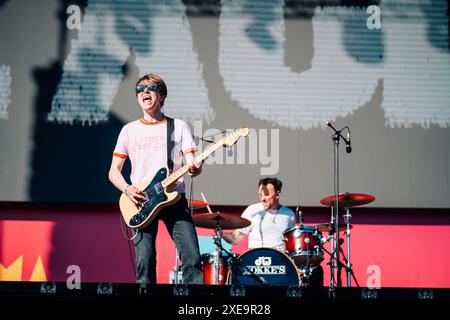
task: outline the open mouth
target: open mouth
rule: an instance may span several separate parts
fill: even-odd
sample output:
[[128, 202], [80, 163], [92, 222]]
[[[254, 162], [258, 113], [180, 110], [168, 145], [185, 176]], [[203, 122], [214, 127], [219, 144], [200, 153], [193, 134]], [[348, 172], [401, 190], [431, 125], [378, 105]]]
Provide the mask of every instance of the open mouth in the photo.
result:
[[145, 96], [144, 98], [143, 96], [143, 101], [146, 102], [151, 102], [151, 96]]

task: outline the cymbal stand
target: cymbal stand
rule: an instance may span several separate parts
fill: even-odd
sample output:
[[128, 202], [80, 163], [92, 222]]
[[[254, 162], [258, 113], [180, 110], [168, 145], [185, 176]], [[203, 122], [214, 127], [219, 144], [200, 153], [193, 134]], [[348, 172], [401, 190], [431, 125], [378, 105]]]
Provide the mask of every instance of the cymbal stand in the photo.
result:
[[[341, 247], [339, 245], [339, 250], [343, 258], [346, 263], [344, 263], [341, 261], [340, 261], [337, 263], [340, 268], [344, 268], [351, 276], [359, 288], [360, 286], [351, 268], [348, 268], [347, 264], [348, 260], [347, 260]], [[333, 256], [334, 254], [334, 252], [330, 252], [326, 249], [323, 246], [322, 248], [328, 255]]]
[[179, 265], [179, 255], [178, 250], [179, 249], [175, 248], [175, 259], [173, 273], [174, 278], [173, 280], [173, 284], [177, 285], [179, 281], [178, 282]]
[[234, 255], [223, 247], [221, 242], [220, 235], [218, 237], [214, 237], [214, 240], [217, 247], [220, 247], [220, 250], [225, 252], [228, 256], [228, 259], [230, 263], [230, 270], [232, 270], [236, 267], [242, 271], [246, 272], [246, 275], [250, 276], [256, 280], [261, 284], [264, 285], [268, 285], [269, 283], [261, 276], [257, 274], [250, 269], [246, 266], [241, 263]]
[[[347, 273], [347, 279], [348, 285], [350, 288], [350, 277], [352, 277], [358, 287], [360, 287], [360, 286], [355, 276], [351, 265], [345, 256], [345, 255], [341, 247], [339, 247], [339, 249], [344, 260], [344, 262], [347, 264], [340, 263], [345, 269]], [[350, 264], [350, 268], [349, 266]]]
[[214, 233], [213, 238], [215, 245], [216, 250], [216, 254], [214, 258], [215, 280], [215, 284], [218, 285], [219, 283], [219, 277], [220, 259], [222, 251], [221, 248], [222, 248], [221, 241], [220, 233], [221, 229], [219, 225], [217, 225], [215, 229], [215, 235]]
[[[351, 254], [350, 247], [351, 249], [350, 240], [350, 232], [351, 234], [350, 227], [350, 223], [351, 217], [352, 217], [350, 213], [349, 207], [347, 204], [345, 207], [345, 213], [343, 216], [344, 219], [346, 224], [346, 231], [345, 231], [347, 242], [347, 259], [343, 258], [346, 260], [347, 268], [346, 267], [347, 275], [347, 287], [351, 287], [351, 275], [352, 271], [351, 258]], [[340, 250], [342, 250], [341, 247]]]
[[[215, 280], [215, 284], [218, 285], [219, 283], [219, 275], [220, 261], [221, 251], [223, 248], [221, 244], [221, 240], [220, 233], [221, 229], [219, 224], [217, 224], [215, 228], [215, 232], [213, 236], [213, 239], [215, 244], [215, 248], [216, 254], [214, 258]], [[210, 214], [214, 214], [211, 209], [207, 200], [203, 193], [204, 192], [200, 192], [201, 196], [203, 199], [206, 204], [207, 202], [207, 209], [209, 213]]]

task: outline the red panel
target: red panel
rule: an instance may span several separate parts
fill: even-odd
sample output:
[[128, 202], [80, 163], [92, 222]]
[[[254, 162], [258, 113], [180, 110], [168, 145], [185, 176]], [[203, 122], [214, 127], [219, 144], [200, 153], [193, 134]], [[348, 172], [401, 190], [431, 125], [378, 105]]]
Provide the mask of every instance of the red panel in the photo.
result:
[[54, 222], [50, 221], [24, 221], [4, 220], [0, 222], [0, 262], [4, 268], [10, 267], [12, 263], [22, 256], [23, 257], [22, 276], [22, 281], [28, 281], [38, 260], [38, 257], [41, 257], [45, 274], [49, 277], [49, 262], [51, 253], [53, 248], [52, 241]]
[[0, 224], [0, 241], [2, 250], [0, 256], [2, 264], [10, 264], [15, 255], [24, 252], [24, 280], [28, 279], [31, 273], [30, 268], [34, 267], [36, 256], [42, 254], [43, 261], [48, 279], [52, 281], [66, 281], [69, 276], [66, 269], [71, 265], [75, 265], [81, 268], [81, 282], [134, 282], [134, 274], [129, 255], [127, 243], [124, 239], [120, 227], [118, 212], [91, 212], [87, 210], [83, 212], [54, 212], [42, 210], [35, 211], [31, 210], [9, 210], [0, 212], [0, 220], [12, 220]]
[[[28, 209], [0, 208], [0, 263], [7, 267], [23, 254], [23, 279], [28, 280], [36, 263], [37, 257], [41, 255], [48, 280], [55, 281], [65, 281], [69, 275], [66, 272], [68, 265], [78, 265], [81, 269], [82, 281], [93, 282], [135, 282], [127, 241], [122, 236], [118, 211], [111, 208], [100, 210], [83, 209], [79, 206], [75, 209], [60, 210], [54, 209]], [[442, 214], [436, 215], [413, 211], [409, 214], [385, 209], [382, 214], [378, 211], [355, 214], [352, 232], [352, 260], [355, 274], [361, 286], [366, 286], [369, 277], [368, 266], [380, 266], [381, 287], [441, 287], [450, 288], [450, 275], [448, 268], [450, 261], [450, 216]], [[174, 268], [175, 249], [164, 225], [160, 225], [157, 241], [158, 259], [157, 267], [159, 283], [169, 283], [169, 272]], [[306, 217], [309, 225], [328, 221], [328, 215], [315, 215], [311, 214]], [[329, 285], [328, 255], [322, 263], [325, 273], [325, 284]], [[233, 252], [242, 253], [247, 250], [247, 241], [233, 247]], [[211, 236], [214, 230], [197, 228], [198, 236]], [[346, 283], [345, 272], [341, 279]], [[346, 241], [342, 246], [346, 253]], [[226, 212], [233, 212], [232, 208]]]
[[381, 287], [450, 287], [450, 275], [449, 271], [450, 255], [448, 248], [450, 244], [450, 226], [424, 225], [357, 225], [352, 231], [351, 247], [352, 259], [355, 274], [361, 286], [365, 286], [368, 277], [367, 268], [371, 265], [376, 265], [380, 267], [381, 273]]

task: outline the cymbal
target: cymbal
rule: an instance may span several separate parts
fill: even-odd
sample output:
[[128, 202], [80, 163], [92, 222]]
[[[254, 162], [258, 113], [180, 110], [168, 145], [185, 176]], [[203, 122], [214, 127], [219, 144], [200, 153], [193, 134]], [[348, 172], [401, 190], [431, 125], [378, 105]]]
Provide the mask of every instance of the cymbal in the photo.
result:
[[198, 200], [188, 200], [188, 204], [189, 208], [193, 208], [195, 211], [195, 209], [199, 209], [207, 207], [208, 203]]
[[206, 213], [204, 214], [195, 214], [191, 217], [193, 217], [194, 224], [198, 227], [214, 229], [218, 227], [222, 229], [232, 229], [243, 228], [248, 226], [252, 223], [249, 220], [232, 214], [218, 213]]
[[[338, 202], [340, 207], [351, 207], [363, 205], [367, 204], [375, 200], [375, 197], [371, 195], [367, 194], [355, 193], [350, 193], [346, 192], [348, 193], [342, 193], [338, 195]], [[336, 196], [332, 195], [324, 198], [319, 201], [324, 205], [329, 206], [334, 206], [335, 200], [336, 200]]]
[[[322, 232], [330, 232], [331, 230], [331, 224], [329, 223], [322, 223], [324, 224], [319, 224], [315, 226], [316, 228]], [[342, 231], [346, 229], [346, 224], [339, 224], [339, 231]], [[350, 225], [350, 229], [354, 228], [353, 227], [353, 225]]]

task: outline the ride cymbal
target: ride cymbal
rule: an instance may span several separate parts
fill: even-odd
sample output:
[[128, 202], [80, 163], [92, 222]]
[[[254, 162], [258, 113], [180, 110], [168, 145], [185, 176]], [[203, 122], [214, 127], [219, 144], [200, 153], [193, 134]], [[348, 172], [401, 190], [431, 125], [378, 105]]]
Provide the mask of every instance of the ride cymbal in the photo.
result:
[[374, 201], [375, 197], [371, 195], [367, 194], [357, 193], [350, 193], [342, 193], [338, 195], [338, 197], [334, 195], [326, 197], [319, 201], [324, 205], [328, 206], [333, 207], [337, 197], [338, 198], [338, 202], [340, 207], [351, 207], [363, 205], [367, 204]]

